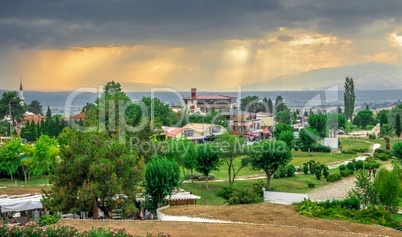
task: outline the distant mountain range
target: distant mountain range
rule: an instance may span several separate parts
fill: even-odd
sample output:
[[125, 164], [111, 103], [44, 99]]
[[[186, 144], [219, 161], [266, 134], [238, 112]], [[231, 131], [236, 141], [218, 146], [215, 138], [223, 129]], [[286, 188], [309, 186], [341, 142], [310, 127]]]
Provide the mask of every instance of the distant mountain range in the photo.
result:
[[402, 89], [402, 66], [383, 63], [370, 62], [372, 63], [369, 63], [331, 68], [325, 68], [313, 70], [298, 74], [281, 76], [265, 81], [249, 84], [242, 87], [243, 90], [251, 91], [276, 90], [311, 90], [324, 89], [335, 86], [337, 83], [342, 90], [346, 77], [352, 77], [355, 85], [355, 89], [360, 90], [377, 90], [398, 89]]

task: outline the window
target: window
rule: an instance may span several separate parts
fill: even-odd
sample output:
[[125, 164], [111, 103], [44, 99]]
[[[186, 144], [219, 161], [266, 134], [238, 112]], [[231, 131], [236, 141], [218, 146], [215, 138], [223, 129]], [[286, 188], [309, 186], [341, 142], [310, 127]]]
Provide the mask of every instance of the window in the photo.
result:
[[190, 137], [194, 136], [194, 130], [190, 129], [185, 129], [187, 130], [183, 130], [182, 133], [182, 137]]
[[209, 128], [211, 134], [214, 134], [222, 132], [221, 131], [221, 127], [219, 126], [214, 126]]

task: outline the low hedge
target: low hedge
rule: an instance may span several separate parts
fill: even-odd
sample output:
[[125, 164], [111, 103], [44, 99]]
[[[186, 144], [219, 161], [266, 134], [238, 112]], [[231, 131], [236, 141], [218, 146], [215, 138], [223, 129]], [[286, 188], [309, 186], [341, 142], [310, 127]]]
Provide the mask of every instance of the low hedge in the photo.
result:
[[[133, 237], [133, 235], [127, 233], [125, 229], [121, 229], [107, 230], [102, 228], [98, 228], [82, 232], [78, 231], [75, 227], [67, 226], [40, 227], [33, 223], [30, 222], [23, 226], [14, 226], [0, 225], [0, 236], [24, 237], [33, 236], [31, 237], [42, 236], [47, 236], [70, 237], [72, 236], [77, 237], [100, 236], [127, 237]], [[161, 232], [157, 236], [165, 237], [171, 235]], [[151, 237], [153, 235], [146, 235]]]
[[342, 170], [340, 171], [340, 175], [343, 177], [347, 177], [351, 175], [353, 175], [353, 170], [345, 169], [347, 170]]
[[[202, 181], [206, 179], [207, 178], [203, 175], [199, 174], [188, 174], [186, 175], [185, 175], [184, 179], [186, 180], [190, 180], [192, 179]], [[213, 180], [215, 179], [215, 175], [211, 174], [208, 175], [208, 180]]]
[[334, 182], [342, 179], [342, 177], [339, 173], [336, 173], [328, 175], [327, 180], [329, 182]]

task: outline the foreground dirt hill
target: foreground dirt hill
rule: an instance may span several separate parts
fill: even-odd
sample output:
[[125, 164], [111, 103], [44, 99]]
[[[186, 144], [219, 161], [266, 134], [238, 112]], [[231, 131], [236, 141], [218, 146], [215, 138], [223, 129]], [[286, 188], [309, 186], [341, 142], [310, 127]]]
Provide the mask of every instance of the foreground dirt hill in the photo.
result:
[[74, 226], [81, 230], [85, 230], [101, 226], [105, 228], [125, 228], [127, 231], [136, 236], [145, 236], [148, 232], [155, 236], [162, 231], [173, 236], [254, 236], [260, 237], [271, 236], [321, 236], [329, 237], [358, 236], [402, 236], [402, 232], [375, 225], [366, 225], [339, 220], [331, 220], [301, 216], [296, 213], [293, 206], [280, 205], [276, 204], [263, 203], [261, 204], [226, 206], [184, 206], [172, 207], [164, 210], [163, 213], [169, 215], [175, 215], [227, 220], [244, 223], [224, 224], [198, 223], [182, 222], [140, 221], [102, 221], [80, 220], [62, 220], [60, 224]]

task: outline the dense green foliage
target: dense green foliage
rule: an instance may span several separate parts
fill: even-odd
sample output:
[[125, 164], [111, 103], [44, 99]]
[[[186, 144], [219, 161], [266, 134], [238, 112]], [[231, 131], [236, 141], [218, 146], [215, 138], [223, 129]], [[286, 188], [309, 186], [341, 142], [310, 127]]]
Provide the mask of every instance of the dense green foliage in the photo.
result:
[[179, 166], [175, 160], [170, 160], [156, 156], [152, 158], [150, 162], [146, 166], [146, 171], [145, 175], [146, 185], [145, 184], [146, 193], [150, 198], [149, 202], [152, 203], [153, 208], [156, 209], [160, 207], [164, 204], [165, 198], [166, 196], [170, 196], [173, 190], [178, 186], [180, 177], [180, 173]]
[[286, 145], [283, 141], [275, 141], [263, 140], [253, 144], [250, 148], [248, 152], [248, 156], [250, 159], [250, 163], [254, 169], [259, 170], [263, 170], [267, 177], [267, 181], [266, 185], [269, 189], [272, 175], [281, 167], [285, 165], [290, 162], [292, 158], [291, 151]]
[[352, 200], [350, 208], [343, 203], [339, 203], [329, 204], [313, 202], [309, 200], [306, 200], [296, 205], [296, 209], [298, 214], [313, 217], [317, 217], [331, 219], [340, 219], [352, 221], [365, 224], [376, 224], [394, 228], [400, 225], [392, 216], [389, 212], [380, 207], [376, 207], [372, 206], [366, 209], [357, 210], [353, 208], [356, 204]]
[[351, 120], [354, 112], [355, 102], [356, 96], [355, 98], [354, 85], [353, 78], [346, 77], [345, 83], [344, 86], [344, 112], [347, 119]]
[[132, 214], [135, 210], [133, 203], [139, 182], [143, 180], [143, 161], [136, 156], [134, 151], [130, 151], [127, 145], [119, 143], [118, 139], [111, 137], [106, 133], [92, 132], [83, 132], [67, 129], [59, 136], [60, 154], [60, 160], [56, 162], [53, 168], [54, 173], [51, 177], [51, 190], [46, 193], [46, 197], [44, 201], [45, 206], [54, 211], [73, 212], [80, 210], [88, 211], [92, 210], [94, 214], [94, 218], [97, 218], [99, 200], [103, 201], [106, 208], [114, 209], [117, 208], [123, 209], [123, 215]]
[[196, 147], [195, 164], [195, 170], [196, 170], [201, 173], [206, 177], [206, 187], [208, 190], [208, 179], [209, 173], [213, 170], [217, 170], [222, 161], [220, 161], [221, 151], [219, 145], [215, 143], [204, 143], [206, 144], [197, 145]]
[[315, 115], [310, 115], [308, 118], [309, 127], [313, 130], [317, 132], [318, 135], [322, 138], [326, 137], [327, 133], [327, 115], [325, 114], [313, 114]]
[[[43, 228], [31, 223], [24, 226], [12, 226], [0, 225], [0, 236], [21, 237], [40, 237], [44, 236], [55, 237], [91, 237], [132, 237], [132, 235], [128, 234], [124, 228], [122, 229], [107, 230], [100, 227], [101, 228], [92, 229], [84, 232], [78, 231], [75, 227], [67, 226], [56, 226]], [[165, 236], [164, 234], [159, 236]]]
[[313, 146], [316, 145], [317, 141], [319, 138], [319, 136], [317, 132], [311, 128], [308, 127], [306, 128], [301, 129], [299, 135], [300, 147], [303, 151], [305, 148], [308, 152], [308, 155], [310, 155], [310, 152]]
[[366, 129], [367, 126], [375, 124], [375, 121], [373, 117], [373, 112], [369, 110], [361, 110], [363, 111], [359, 111], [353, 120], [353, 124], [357, 125], [359, 128]]

